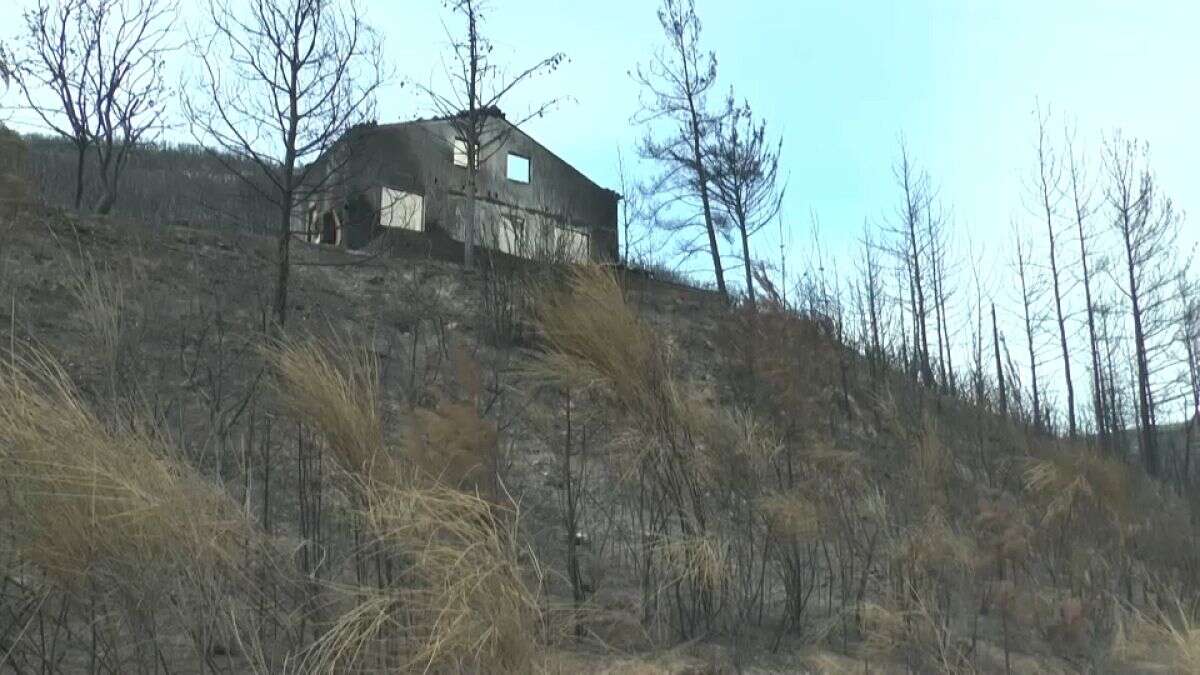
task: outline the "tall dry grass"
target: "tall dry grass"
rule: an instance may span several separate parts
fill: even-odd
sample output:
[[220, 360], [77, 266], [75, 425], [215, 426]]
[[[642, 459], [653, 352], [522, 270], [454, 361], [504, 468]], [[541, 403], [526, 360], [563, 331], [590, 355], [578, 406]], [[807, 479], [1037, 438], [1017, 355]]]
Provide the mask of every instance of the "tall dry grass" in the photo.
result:
[[1109, 653], [1116, 667], [1147, 672], [1180, 673], [1200, 673], [1200, 625], [1184, 608], [1182, 603], [1176, 598], [1170, 611], [1164, 610], [1148, 613], [1133, 609], [1118, 612], [1119, 618]]
[[326, 456], [341, 477], [358, 485], [358, 490], [368, 490], [377, 482], [392, 484], [399, 480], [400, 468], [395, 457], [384, 444], [378, 359], [366, 346], [350, 346], [312, 339], [290, 339], [266, 352], [276, 371], [278, 392], [284, 408], [297, 420], [315, 429], [325, 441]]
[[669, 493], [689, 529], [703, 522], [705, 509], [700, 493], [701, 486], [712, 479], [710, 447], [706, 443], [720, 424], [717, 411], [701, 399], [697, 390], [679, 379], [668, 345], [644, 324], [625, 300], [623, 292], [615, 277], [602, 267], [575, 267], [568, 275], [566, 289], [543, 289], [536, 319], [544, 350], [535, 369], [544, 379], [578, 392], [596, 395], [618, 416], [622, 425], [640, 435], [640, 441], [626, 446], [638, 448], [639, 455], [626, 465], [631, 472], [635, 466], [674, 486]]
[[658, 606], [658, 595], [674, 606], [679, 630], [685, 634], [714, 623], [714, 614], [723, 604], [714, 585], [729, 574], [724, 553], [712, 545], [720, 537], [714, 526], [715, 493], [724, 468], [734, 470], [738, 453], [729, 447], [738, 434], [730, 429], [729, 419], [701, 397], [701, 390], [680, 379], [669, 345], [642, 322], [627, 302], [615, 277], [606, 270], [595, 266], [572, 268], [566, 279], [566, 288], [543, 288], [536, 319], [543, 350], [534, 371], [548, 382], [571, 391], [575, 397], [589, 397], [604, 408], [625, 438], [613, 472], [628, 490], [641, 492], [645, 499], [630, 503], [646, 544], [635, 554], [643, 589], [643, 606]]
[[680, 404], [680, 393], [675, 390], [665, 349], [625, 302], [623, 291], [612, 274], [600, 267], [588, 266], [573, 269], [567, 279], [567, 290], [543, 288], [535, 320], [545, 347], [544, 368], [545, 375], [581, 390], [599, 390], [624, 412], [644, 419], [654, 425], [664, 417], [676, 417], [674, 408]]
[[433, 409], [420, 409], [413, 411], [403, 447], [405, 460], [417, 474], [434, 483], [493, 497], [496, 487], [492, 475], [494, 468], [492, 457], [497, 450], [498, 434], [495, 423], [481, 418], [474, 406], [464, 403], [443, 402]]
[[322, 636], [304, 662], [304, 672], [344, 672], [370, 670], [372, 658], [397, 672], [470, 672], [527, 673], [540, 645], [540, 601], [527, 582], [527, 572], [519, 562], [521, 552], [513, 518], [476, 496], [451, 487], [378, 487], [365, 517], [377, 541], [400, 555], [399, 575], [383, 588], [353, 589], [362, 598]]
[[109, 268], [89, 259], [77, 271], [71, 287], [72, 294], [77, 302], [84, 323], [108, 359], [114, 361], [124, 346], [129, 316], [128, 296], [125, 282]]
[[3, 518], [9, 523], [19, 557], [34, 564], [63, 589], [73, 589], [90, 580], [103, 587], [146, 588], [165, 574], [185, 572], [196, 576], [209, 572], [226, 573], [235, 569], [253, 532], [228, 495], [202, 477], [148, 431], [112, 431], [85, 406], [64, 370], [49, 355], [34, 353], [12, 355], [0, 368], [0, 478], [8, 498]]
[[1112, 457], [1101, 455], [1096, 449], [1085, 447], [1052, 448], [1041, 456], [1030, 460], [1023, 476], [1025, 489], [1037, 505], [1042, 526], [1072, 527], [1085, 519], [1091, 527], [1108, 527], [1111, 533], [1119, 537], [1124, 536], [1124, 526], [1130, 522], [1133, 491], [1128, 467]]
[[406, 671], [437, 672], [528, 672], [540, 638], [539, 600], [528, 580], [517, 530], [518, 516], [481, 495], [477, 483], [495, 445], [495, 426], [481, 419], [473, 406], [446, 403], [434, 410], [408, 410], [406, 431], [392, 444], [387, 440], [379, 406], [378, 369], [373, 355], [361, 349], [336, 353], [331, 343], [292, 340], [280, 345], [270, 353], [279, 377], [279, 391], [285, 406], [321, 436], [331, 465], [353, 490], [371, 551], [384, 557], [389, 573], [379, 585], [340, 588], [349, 605], [305, 655], [300, 668], [306, 672]]

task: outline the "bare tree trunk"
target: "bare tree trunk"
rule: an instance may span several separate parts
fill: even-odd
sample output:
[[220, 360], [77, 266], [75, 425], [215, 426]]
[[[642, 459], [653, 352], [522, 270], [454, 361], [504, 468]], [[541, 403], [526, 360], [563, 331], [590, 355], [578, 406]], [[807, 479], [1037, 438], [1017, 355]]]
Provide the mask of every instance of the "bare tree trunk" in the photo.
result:
[[743, 254], [743, 259], [748, 302], [752, 308], [756, 307], [755, 292], [752, 275], [752, 266], [749, 247], [749, 237], [747, 229], [744, 225], [739, 225]]
[[117, 198], [119, 180], [122, 166], [124, 162], [124, 153], [122, 149], [115, 157], [111, 143], [102, 142], [98, 147], [99, 163], [99, 175], [101, 183], [101, 194], [95, 205], [94, 209], [97, 214], [106, 215], [111, 212]]
[[87, 148], [87, 144], [76, 144], [76, 150], [77, 154], [76, 161], [75, 184], [75, 190], [73, 202], [73, 208], [77, 211], [81, 208], [84, 185], [85, 164]]
[[1075, 406], [1075, 395], [1071, 371], [1071, 362], [1061, 298], [1058, 269], [1056, 261], [1053, 235], [1051, 234], [1050, 256], [1056, 314], [1063, 361], [1065, 385], [1066, 385], [1068, 417], [1068, 431], [1071, 438], [1075, 437], [1077, 433]]
[[466, 270], [474, 267], [474, 246], [477, 239], [476, 233], [477, 229], [477, 190], [476, 171], [468, 168], [467, 187], [466, 219], [463, 225], [463, 263]]
[[914, 315], [919, 341], [919, 352], [921, 377], [926, 385], [932, 386], [934, 382], [929, 355], [926, 303], [921, 271], [920, 252], [917, 242], [915, 226], [910, 229], [912, 263], [913, 269], [913, 286], [916, 304], [914, 308]]
[[1158, 476], [1161, 469], [1157, 449], [1157, 436], [1154, 421], [1154, 402], [1151, 386], [1144, 318], [1136, 275], [1136, 260], [1134, 246], [1131, 237], [1131, 228], [1125, 227], [1123, 231], [1123, 240], [1129, 284], [1132, 319], [1134, 331], [1134, 346], [1136, 362], [1136, 370], [1140, 443], [1146, 470], [1151, 476]]
[[[698, 188], [701, 200], [704, 219], [718, 290], [722, 297], [728, 298], [727, 290], [712, 211], [709, 192], [709, 182], [701, 146], [702, 137], [699, 120], [699, 115], [693, 98], [689, 93], [688, 104], [691, 116], [690, 122], [691, 128], [691, 142], [697, 172]], [[685, 59], [685, 74], [687, 68]]]
[[870, 230], [866, 229], [863, 240], [865, 269], [864, 270], [869, 327], [870, 345], [870, 365], [873, 376], [877, 377], [882, 354], [880, 316], [880, 298], [879, 269], [875, 254], [874, 245], [871, 239]]
[[953, 392], [953, 366], [947, 315], [947, 291], [945, 287], [945, 254], [941, 232], [942, 222], [939, 216], [936, 220], [927, 205], [926, 218], [930, 256], [930, 273], [934, 298], [934, 315], [938, 344], [939, 370], [942, 389], [947, 392]]
[[1022, 295], [1023, 315], [1030, 365], [1033, 413], [1033, 425], [1036, 430], [1042, 431], [1042, 414], [1037, 369], [1038, 363], [1035, 342], [1034, 322], [1032, 318], [1031, 297], [1028, 279], [1026, 253], [1018, 240], [1018, 271]]
[[1005, 374], [1004, 374], [1000, 352], [1000, 342], [997, 324], [995, 306], [993, 302], [991, 305], [991, 312], [995, 361], [1001, 415], [1007, 417], [1008, 413], [1008, 405]]
[[912, 370], [915, 377], [919, 382], [924, 376], [924, 371], [921, 365], [922, 361], [920, 356], [921, 332], [920, 322], [917, 317], [918, 307], [916, 291], [916, 284], [913, 278], [911, 262], [908, 266], [908, 281], [909, 303], [912, 325], [912, 351], [911, 362], [905, 365]]
[[1070, 135], [1067, 135], [1068, 165], [1072, 189], [1074, 212], [1079, 244], [1082, 279], [1085, 299], [1092, 378], [1093, 413], [1100, 444], [1105, 445], [1107, 432], [1103, 376], [1095, 319], [1095, 309], [1085, 227], [1084, 223], [1089, 211], [1087, 200], [1082, 191], [1080, 169], [1074, 153]]
[[1137, 412], [1141, 452], [1146, 471], [1153, 476], [1162, 477], [1163, 468], [1158, 445], [1153, 358], [1174, 340], [1165, 334], [1175, 329], [1174, 317], [1168, 309], [1180, 300], [1174, 283], [1177, 278], [1174, 263], [1178, 219], [1170, 200], [1158, 195], [1144, 145], [1122, 140], [1119, 135], [1106, 146], [1106, 162], [1109, 179], [1106, 196], [1112, 210], [1112, 221], [1121, 238], [1127, 285], [1121, 292], [1129, 299], [1130, 319], [1133, 327], [1134, 371], [1138, 407]]
[[1200, 306], [1194, 305], [1192, 299], [1185, 296], [1184, 333], [1185, 350], [1189, 382], [1192, 396], [1192, 410], [1185, 423], [1185, 454], [1183, 476], [1185, 483], [1182, 487], [1185, 491], [1190, 485], [1193, 438], [1197, 424], [1200, 424], [1200, 357], [1197, 353], [1197, 343], [1200, 339]]
[[1126, 449], [1125, 445], [1126, 440], [1124, 418], [1124, 412], [1120, 406], [1115, 378], [1114, 350], [1113, 338], [1108, 325], [1108, 314], [1106, 310], [1101, 314], [1100, 339], [1104, 346], [1105, 367], [1107, 374], [1107, 384], [1105, 389], [1109, 398], [1106, 407], [1107, 417], [1106, 422], [1110, 439], [1114, 441], [1112, 449], [1119, 449], [1121, 455], [1125, 455]]
[[[291, 212], [285, 209], [281, 209], [281, 219], [277, 242], [276, 279], [274, 298], [274, 308], [277, 325], [280, 329], [285, 325], [287, 314], [288, 293], [290, 270]], [[286, 201], [291, 202], [290, 196]]]
[[[901, 144], [900, 164], [895, 170], [896, 177], [903, 191], [904, 201], [899, 234], [903, 237], [902, 260], [909, 271], [910, 295], [913, 311], [914, 347], [921, 381], [927, 386], [933, 386], [935, 382], [930, 363], [927, 323], [927, 310], [922, 265], [923, 248], [918, 240], [923, 207], [927, 209], [927, 179], [924, 174], [916, 175], [905, 146]], [[926, 210], [925, 217], [930, 216]]]
[[[279, 184], [281, 196], [280, 205], [280, 229], [278, 234], [277, 257], [277, 269], [275, 295], [275, 311], [278, 328], [282, 329], [286, 322], [290, 267], [291, 220], [295, 202], [295, 175], [297, 159], [296, 147], [301, 119], [301, 112], [299, 108], [300, 72], [298, 58], [292, 60], [292, 66], [285, 82], [289, 95], [288, 117], [284, 123], [283, 135], [284, 155], [282, 162], [282, 175]], [[300, 47], [294, 44], [289, 47], [295, 53]]]
[[[909, 329], [905, 322], [904, 302], [903, 298], [904, 294], [904, 282], [902, 278], [903, 272], [897, 268], [897, 276], [896, 280], [899, 318], [900, 320], [899, 333], [901, 336], [901, 345], [900, 358], [902, 370], [907, 376], [911, 368], [908, 343]], [[911, 291], [911, 282], [909, 286]]]
[[1062, 303], [1059, 268], [1057, 262], [1057, 246], [1054, 222], [1055, 203], [1060, 196], [1061, 166], [1048, 144], [1046, 136], [1046, 117], [1038, 110], [1038, 182], [1040, 207], [1045, 218], [1053, 297], [1062, 357], [1067, 398], [1068, 426], [1069, 436], [1075, 438], [1077, 431], [1075, 408], [1075, 396], [1071, 368], [1071, 362]]
[[467, 89], [467, 123], [469, 131], [466, 135], [467, 171], [467, 211], [463, 235], [463, 263], [465, 269], [470, 270], [474, 265], [474, 247], [477, 236], [477, 202], [479, 155], [482, 134], [480, 125], [487, 122], [479, 119], [478, 111], [479, 101], [479, 80], [480, 72], [479, 33], [477, 9], [471, 0], [466, 0], [464, 5], [468, 22]]

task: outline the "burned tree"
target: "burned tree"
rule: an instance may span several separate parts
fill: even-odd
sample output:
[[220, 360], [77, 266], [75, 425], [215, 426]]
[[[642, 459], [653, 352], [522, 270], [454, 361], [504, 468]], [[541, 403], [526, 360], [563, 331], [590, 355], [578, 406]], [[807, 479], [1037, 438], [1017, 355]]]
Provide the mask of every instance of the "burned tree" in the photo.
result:
[[619, 258], [623, 265], [641, 264], [646, 256], [640, 249], [653, 242], [648, 241], [651, 233], [648, 228], [643, 228], [636, 238], [632, 232], [634, 225], [643, 223], [646, 213], [646, 202], [649, 196], [645, 185], [633, 179], [627, 172], [622, 153], [618, 147], [618, 175], [620, 194], [620, 244]]
[[227, 168], [271, 202], [277, 210], [278, 230], [274, 308], [276, 321], [282, 326], [286, 318], [293, 214], [297, 205], [328, 186], [315, 174], [313, 161], [329, 152], [347, 129], [370, 118], [374, 109], [374, 95], [382, 80], [379, 44], [354, 5], [326, 0], [251, 0], [245, 4], [210, 0], [211, 32], [197, 40], [197, 55], [203, 70], [199, 91], [185, 97], [185, 112], [198, 142], [225, 151], [217, 157], [232, 157], [242, 162], [225, 162]]
[[1001, 339], [998, 328], [996, 315], [995, 304], [991, 302], [991, 315], [993, 339], [993, 345], [998, 391], [1000, 410], [1001, 415], [1007, 417], [1008, 413], [1008, 404], [1006, 380], [1001, 357]]
[[1177, 300], [1174, 284], [1177, 272], [1174, 253], [1179, 217], [1170, 200], [1160, 195], [1149, 167], [1147, 146], [1124, 138], [1118, 133], [1106, 142], [1104, 151], [1106, 182], [1104, 193], [1112, 225], [1120, 241], [1120, 255], [1122, 263], [1121, 292], [1128, 302], [1128, 320], [1132, 327], [1134, 367], [1140, 452], [1146, 472], [1159, 477], [1162, 468], [1157, 435], [1158, 371], [1168, 360], [1165, 353], [1172, 345], [1170, 334], [1176, 315], [1172, 306]]
[[[723, 297], [728, 295], [719, 248], [717, 224], [714, 218], [710, 182], [703, 152], [720, 121], [707, 110], [707, 93], [715, 82], [717, 69], [715, 53], [703, 51], [700, 45], [701, 22], [695, 11], [694, 0], [664, 0], [658, 11], [658, 18], [667, 40], [667, 46], [659, 50], [646, 65], [637, 67], [635, 78], [648, 100], [643, 101], [643, 111], [634, 119], [639, 123], [661, 126], [661, 135], [655, 137], [653, 128], [644, 138], [641, 149], [642, 155], [660, 164], [663, 168], [652, 189], [666, 198], [657, 208], [660, 213], [675, 212], [680, 216], [655, 218], [664, 228], [673, 233], [702, 228], [712, 262], [718, 290]], [[684, 253], [689, 255], [702, 249], [692, 241], [684, 242]], [[697, 209], [703, 222], [696, 223]]]
[[[102, 191], [94, 210], [108, 214], [117, 198], [119, 181], [131, 151], [160, 132], [168, 92], [162, 75], [165, 55], [174, 47], [167, 42], [176, 7], [168, 0], [68, 0], [52, 5], [44, 0], [25, 14], [25, 48], [21, 60], [11, 69], [28, 107], [56, 134], [71, 141], [76, 153], [74, 207], [81, 207], [87, 151], [95, 151]], [[47, 95], [53, 102], [41, 100]]]
[[970, 253], [969, 258], [973, 289], [972, 303], [968, 310], [967, 315], [972, 318], [971, 341], [971, 384], [973, 398], [977, 406], [983, 407], [987, 400], [986, 385], [987, 381], [985, 359], [984, 297], [984, 285], [980, 271], [980, 258], [973, 245], [968, 247]]
[[1093, 414], [1096, 432], [1103, 444], [1107, 435], [1103, 369], [1096, 323], [1096, 305], [1093, 285], [1091, 253], [1089, 247], [1093, 234], [1086, 223], [1092, 212], [1091, 199], [1082, 161], [1075, 153], [1073, 134], [1067, 130], [1065, 137], [1067, 156], [1067, 176], [1070, 186], [1071, 210], [1079, 245], [1081, 282], [1084, 290], [1085, 312], [1091, 361]]
[[952, 392], [955, 388], [951, 339], [948, 315], [949, 300], [954, 290], [948, 286], [948, 278], [947, 261], [949, 246], [947, 239], [946, 217], [940, 209], [935, 212], [931, 196], [927, 196], [925, 224], [926, 238], [925, 244], [928, 251], [928, 271], [933, 303], [933, 317], [937, 336], [938, 358], [938, 371], [943, 391]]
[[892, 169], [895, 179], [902, 192], [903, 202], [897, 212], [897, 221], [892, 225], [891, 232], [894, 239], [891, 250], [906, 278], [910, 309], [913, 320], [912, 331], [914, 358], [919, 378], [928, 386], [934, 386], [934, 378], [931, 366], [927, 325], [928, 313], [926, 293], [927, 273], [924, 268], [928, 251], [923, 225], [924, 219], [929, 217], [930, 191], [928, 175], [916, 168], [909, 155], [906, 145], [901, 141], [899, 161]]
[[1020, 288], [1023, 326], [1025, 333], [1029, 363], [1032, 405], [1032, 418], [1034, 429], [1040, 431], [1044, 430], [1044, 423], [1038, 369], [1041, 360], [1038, 338], [1038, 329], [1044, 318], [1044, 313], [1041, 308], [1041, 301], [1044, 291], [1042, 281], [1032, 266], [1032, 254], [1028, 242], [1019, 230], [1015, 230], [1014, 235], [1016, 268]]
[[1065, 291], [1062, 286], [1062, 277], [1060, 273], [1057, 220], [1059, 204], [1063, 197], [1063, 169], [1062, 162], [1049, 141], [1047, 126], [1048, 116], [1038, 109], [1035, 114], [1037, 119], [1036, 168], [1031, 192], [1036, 205], [1033, 209], [1044, 223], [1047, 239], [1047, 249], [1049, 266], [1050, 282], [1063, 366], [1067, 400], [1068, 428], [1070, 437], [1075, 437], [1077, 430], [1075, 408], [1075, 394], [1072, 377], [1071, 362], [1063, 304]]
[[1191, 480], [1192, 453], [1197, 424], [1200, 424], [1200, 299], [1195, 297], [1196, 285], [1181, 271], [1177, 281], [1181, 312], [1178, 339], [1182, 343], [1186, 369], [1186, 393], [1184, 397], [1184, 455], [1181, 473], [1181, 488], [1186, 489]]
[[29, 109], [54, 133], [71, 142], [76, 156], [74, 208], [79, 209], [82, 202], [86, 156], [93, 140], [94, 125], [89, 93], [94, 78], [96, 42], [90, 38], [89, 6], [85, 0], [64, 0], [53, 5], [47, 0], [38, 0], [38, 4], [24, 14], [24, 41], [22, 49], [11, 65], [11, 74]]
[[11, 81], [13, 73], [14, 62], [9, 50], [3, 43], [0, 43], [0, 80], [7, 89]]
[[719, 117], [707, 150], [708, 173], [714, 199], [737, 232], [741, 243], [747, 297], [752, 307], [755, 303], [750, 238], [778, 215], [786, 186], [779, 183], [778, 170], [782, 139], [773, 143], [768, 139], [765, 120], [756, 120], [748, 103], [737, 105], [731, 91], [727, 99], [725, 112]]
[[863, 236], [860, 242], [863, 248], [863, 255], [860, 262], [861, 294], [864, 304], [863, 308], [868, 359], [873, 377], [877, 376], [884, 363], [884, 332], [883, 309], [885, 292], [882, 275], [883, 271], [879, 256], [878, 246], [873, 237], [872, 229], [868, 224], [864, 224]]
[[164, 82], [164, 62], [166, 54], [175, 47], [166, 40], [177, 8], [163, 0], [96, 0], [92, 6], [92, 38], [97, 42], [95, 70], [90, 93], [96, 121], [94, 145], [102, 191], [94, 210], [104, 215], [111, 210], [118, 196], [118, 185], [131, 151], [145, 142], [150, 141], [161, 131], [165, 104], [169, 91]]
[[451, 120], [456, 133], [455, 152], [465, 156], [466, 180], [466, 212], [463, 226], [464, 266], [469, 269], [473, 266], [473, 250], [480, 238], [477, 216], [479, 167], [505, 144], [513, 125], [517, 126], [535, 117], [540, 117], [557, 103], [557, 99], [543, 102], [510, 124], [495, 124], [493, 119], [515, 89], [532, 78], [556, 70], [565, 60], [564, 53], [556, 53], [540, 60], [510, 77], [491, 59], [495, 46], [483, 35], [481, 26], [489, 7], [486, 0], [449, 0], [444, 5], [466, 23], [462, 34], [450, 37], [452, 64], [445, 74], [448, 85], [445, 90], [429, 85], [418, 86], [428, 96], [438, 114]]

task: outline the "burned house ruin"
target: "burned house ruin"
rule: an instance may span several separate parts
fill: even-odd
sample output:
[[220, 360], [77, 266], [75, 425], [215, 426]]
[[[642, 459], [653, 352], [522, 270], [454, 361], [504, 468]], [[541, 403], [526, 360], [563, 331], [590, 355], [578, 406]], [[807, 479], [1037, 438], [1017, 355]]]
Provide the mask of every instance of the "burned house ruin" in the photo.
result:
[[[466, 143], [456, 131], [454, 118], [443, 117], [392, 124], [375, 124], [355, 126], [314, 165], [309, 186], [295, 216], [294, 231], [305, 232], [309, 241], [359, 249], [377, 238], [391, 236], [403, 245], [461, 250], [465, 230], [467, 195]], [[617, 260], [617, 193], [596, 184], [504, 118], [497, 109], [486, 112], [485, 128], [492, 142], [479, 159], [476, 194], [476, 243], [483, 249], [525, 258], [558, 260], [565, 262]]]

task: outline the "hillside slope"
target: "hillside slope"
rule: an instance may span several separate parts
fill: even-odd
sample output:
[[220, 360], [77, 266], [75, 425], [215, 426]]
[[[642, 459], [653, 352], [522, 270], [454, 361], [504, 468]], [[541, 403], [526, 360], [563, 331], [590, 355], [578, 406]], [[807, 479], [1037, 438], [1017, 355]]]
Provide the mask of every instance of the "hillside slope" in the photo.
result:
[[287, 338], [269, 339], [272, 241], [177, 227], [152, 228], [40, 210], [5, 223], [0, 255], [1, 338], [12, 354], [0, 394], [0, 461], [7, 536], [0, 548], [0, 653], [15, 670], [223, 672], [391, 671], [429, 668], [437, 672], [1085, 672], [1163, 668], [1186, 672], [1200, 655], [1200, 635], [1192, 630], [1200, 567], [1189, 506], [1114, 459], [1060, 440], [1031, 436], [982, 406], [938, 394], [839, 346], [828, 326], [766, 301], [758, 312], [724, 307], [709, 295], [591, 270], [549, 272], [518, 265], [465, 274], [456, 265], [378, 250], [358, 254], [297, 243]]

